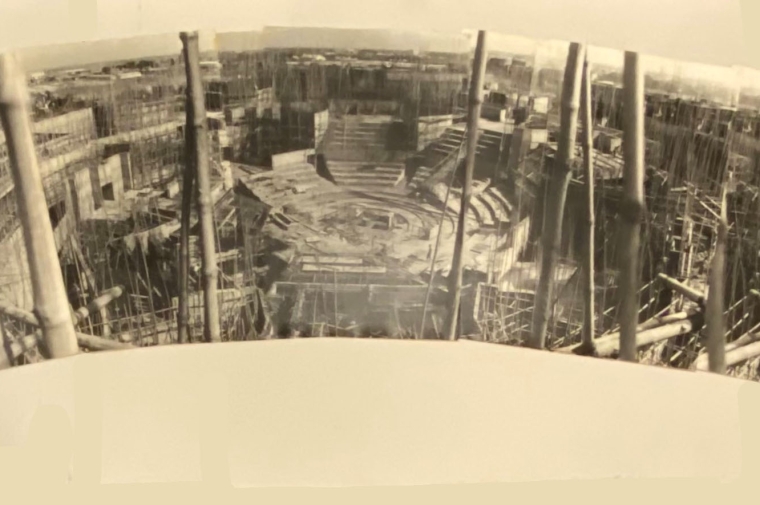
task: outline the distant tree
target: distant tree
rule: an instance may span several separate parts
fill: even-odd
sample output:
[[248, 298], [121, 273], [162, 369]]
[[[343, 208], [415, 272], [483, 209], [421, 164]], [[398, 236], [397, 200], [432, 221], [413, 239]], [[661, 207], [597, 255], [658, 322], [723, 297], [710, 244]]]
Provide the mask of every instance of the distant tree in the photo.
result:
[[102, 73], [105, 74], [110, 74], [111, 72], [111, 67], [107, 66], [106, 66], [102, 68]]

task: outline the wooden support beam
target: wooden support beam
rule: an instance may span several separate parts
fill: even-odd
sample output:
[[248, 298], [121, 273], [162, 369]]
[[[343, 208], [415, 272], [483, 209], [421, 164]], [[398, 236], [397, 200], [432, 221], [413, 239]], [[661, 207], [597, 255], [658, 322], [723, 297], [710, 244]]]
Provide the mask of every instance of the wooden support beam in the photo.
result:
[[29, 97], [24, 73], [13, 55], [3, 53], [0, 57], [0, 118], [4, 130], [18, 206], [18, 215], [23, 231], [36, 312], [41, 324], [42, 334], [52, 358], [59, 358], [77, 354], [79, 350], [70, 312], [56, 245], [40, 172], [32, 132], [29, 108]]

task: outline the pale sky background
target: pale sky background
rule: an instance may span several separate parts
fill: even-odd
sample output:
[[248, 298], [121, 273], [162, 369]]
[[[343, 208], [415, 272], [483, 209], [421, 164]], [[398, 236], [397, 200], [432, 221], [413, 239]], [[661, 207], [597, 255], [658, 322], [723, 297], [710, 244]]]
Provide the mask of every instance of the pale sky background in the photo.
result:
[[[120, 39], [110, 39], [98, 41], [25, 48], [18, 51], [22, 59], [24, 68], [29, 71], [66, 66], [84, 65], [109, 61], [128, 59], [135, 59], [148, 56], [168, 55], [172, 54], [181, 55], [182, 45], [178, 33], [157, 35]], [[202, 51], [214, 50], [214, 33], [206, 31], [199, 31], [199, 46]]]
[[[178, 30], [211, 28], [219, 32], [256, 30], [266, 26], [324, 26], [366, 29], [394, 26], [398, 32], [407, 34], [430, 29], [459, 34], [464, 26], [480, 26], [494, 35], [498, 32], [536, 39], [580, 40], [591, 44], [591, 58], [608, 64], [616, 62], [615, 51], [596, 50], [600, 47], [636, 50], [644, 54], [647, 67], [665, 69], [670, 66], [683, 75], [725, 81], [732, 65], [746, 65], [752, 60], [745, 45], [751, 25], [743, 26], [742, 5], [758, 0], [564, 0], [498, 0], [386, 0], [380, 3], [369, 3], [352, 0], [281, 0], [253, 3], [246, 0], [0, 0], [0, 47], [38, 47], [28, 53], [28, 68], [33, 69], [59, 62], [63, 47], [39, 47], [53, 42], [118, 39], [129, 36], [167, 33], [171, 35], [152, 35], [150, 43], [121, 40], [101, 43], [90, 51], [75, 49], [73, 61], [62, 63], [69, 66], [96, 56], [98, 60], [131, 58], [150, 53], [172, 54], [179, 51]], [[405, 34], [391, 44], [413, 39], [430, 50], [447, 44], [444, 37], [428, 44]], [[713, 65], [723, 65], [722, 69], [700, 65], [671, 65], [664, 57]], [[558, 50], [549, 42], [539, 46], [539, 55], [554, 58]], [[744, 81], [760, 87], [760, 79], [745, 71]], [[517, 45], [531, 45], [524, 40]]]

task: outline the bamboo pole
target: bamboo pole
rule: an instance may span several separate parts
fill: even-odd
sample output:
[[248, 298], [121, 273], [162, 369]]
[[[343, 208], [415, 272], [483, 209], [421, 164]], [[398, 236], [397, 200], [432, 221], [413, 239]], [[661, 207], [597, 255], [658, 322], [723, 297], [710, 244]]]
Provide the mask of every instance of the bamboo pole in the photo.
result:
[[194, 142], [191, 98], [188, 92], [186, 101], [185, 148], [185, 170], [183, 176], [183, 183], [181, 209], [179, 264], [178, 327], [178, 343], [185, 343], [191, 340], [189, 328], [189, 288], [190, 266], [190, 233], [193, 198], [195, 186], [194, 150], [195, 152]]
[[584, 60], [583, 70], [581, 102], [583, 121], [583, 146], [585, 181], [586, 213], [586, 235], [584, 243], [583, 261], [584, 319], [582, 338], [583, 346], [592, 353], [594, 349], [595, 321], [594, 280], [594, 242], [594, 180], [593, 139], [593, 129], [591, 99], [591, 88], [589, 66], [587, 56]]
[[620, 213], [620, 238], [621, 248], [620, 282], [621, 294], [619, 307], [620, 329], [620, 360], [629, 361], [637, 361], [636, 327], [638, 320], [638, 302], [640, 232], [642, 216], [645, 210], [644, 193], [644, 78], [638, 53], [627, 51], [625, 55], [624, 68], [624, 122], [623, 141], [624, 163], [624, 184], [623, 207]]
[[198, 36], [197, 32], [183, 32], [180, 36], [183, 44], [187, 83], [188, 101], [191, 106], [187, 111], [188, 122], [192, 121], [193, 131], [193, 166], [197, 180], [197, 204], [202, 252], [201, 259], [204, 281], [204, 337], [207, 342], [221, 342], [218, 300], [217, 295], [217, 272], [213, 212], [211, 198], [208, 138], [204, 91], [200, 73]]
[[79, 350], [69, 307], [61, 269], [32, 136], [28, 102], [29, 98], [23, 74], [14, 55], [4, 54], [0, 56], [0, 116], [5, 134], [18, 205], [18, 214], [23, 230], [35, 305], [35, 312], [41, 323], [42, 334], [52, 358], [59, 358], [77, 354]]
[[[737, 355], [733, 352], [743, 348], [742, 353], [747, 353], [746, 349], [749, 345], [760, 341], [760, 333], [748, 333], [743, 335], [739, 338], [725, 345], [726, 367], [737, 364], [735, 360]], [[691, 368], [700, 371], [709, 371], [709, 366], [708, 355], [707, 352], [700, 354], [694, 362]]]
[[[643, 330], [638, 333], [636, 344], [638, 348], [665, 340], [691, 332], [694, 328], [693, 323], [690, 319], [683, 319], [683, 320], [672, 322], [656, 327]], [[620, 333], [612, 333], [595, 340], [595, 349], [597, 357], [609, 357], [621, 351], [621, 344]], [[575, 353], [575, 350], [580, 346], [574, 346], [567, 348], [562, 348], [555, 351], [565, 354]]]
[[663, 273], [660, 273], [656, 276], [667, 285], [671, 289], [677, 292], [684, 297], [698, 304], [703, 305], [705, 302], [705, 298], [704, 294], [670, 277]]
[[[185, 142], [186, 150], [182, 192], [179, 257], [179, 273], [178, 286], [179, 290], [178, 305], [178, 343], [185, 343], [189, 341], [188, 327], [189, 321], [189, 278], [190, 272], [189, 241], [192, 207], [192, 199], [194, 184], [194, 172], [191, 152], [193, 151], [192, 120], [191, 116], [188, 112], [185, 130]], [[191, 110], [190, 101], [187, 99], [186, 110]]]
[[720, 219], [718, 220], [716, 247], [709, 274], [709, 288], [705, 311], [705, 319], [707, 340], [706, 344], [708, 357], [709, 370], [714, 373], [725, 374], [726, 368], [725, 333], [724, 305], [725, 287], [725, 278], [726, 245], [728, 230], [726, 211], [726, 193], [724, 189], [722, 198]]
[[531, 336], [528, 342], [529, 346], [538, 349], [544, 349], [549, 318], [551, 314], [555, 272], [562, 235], [562, 223], [567, 192], [572, 175], [570, 164], [575, 155], [575, 144], [577, 132], [577, 121], [585, 46], [578, 43], [571, 43], [569, 47], [563, 83], [559, 139], [548, 187], [544, 218], [545, 227], [542, 236], [541, 269], [535, 297]]
[[[427, 285], [421, 320], [419, 338], [424, 339], [430, 297], [435, 274], [435, 266], [437, 259], [445, 219], [448, 208], [448, 204], [451, 193], [452, 186], [456, 175], [456, 165], [450, 176], [446, 194], [440, 216], [435, 244], [430, 261], [430, 277]], [[461, 152], [461, 143], [457, 151], [457, 161]]]
[[464, 184], [462, 190], [460, 210], [449, 282], [449, 291], [450, 301], [446, 317], [445, 338], [449, 340], [456, 340], [458, 335], [459, 312], [462, 286], [463, 256], [466, 252], [465, 246], [466, 232], [466, 219], [470, 204], [471, 190], [479, 130], [478, 126], [482, 100], [482, 84], [485, 72], [486, 52], [486, 31], [479, 31], [475, 52], [470, 87], [469, 107], [467, 125], [467, 146]]
[[[668, 325], [685, 321], [696, 314], [695, 310], [690, 312], [680, 312], [652, 319], [637, 326], [637, 332], [643, 332], [660, 328]], [[586, 354], [586, 350], [582, 343], [558, 348], [553, 351], [565, 354]], [[620, 339], [620, 332], [613, 332], [605, 335], [596, 339], [595, 343], [604, 342], [609, 339], [616, 341]]]
[[[754, 358], [760, 356], [760, 341], [758, 341], [758, 337], [754, 337], [753, 341], [749, 344], [732, 349], [725, 353], [725, 366], [729, 367], [737, 365]], [[696, 361], [694, 368], [698, 371], [709, 371], [709, 361], [705, 359]]]
[[123, 293], [123, 288], [120, 286], [116, 286], [107, 290], [106, 290], [84, 307], [79, 308], [74, 312], [75, 324], [79, 323], [85, 319], [91, 314], [102, 311], [110, 302], [120, 297]]

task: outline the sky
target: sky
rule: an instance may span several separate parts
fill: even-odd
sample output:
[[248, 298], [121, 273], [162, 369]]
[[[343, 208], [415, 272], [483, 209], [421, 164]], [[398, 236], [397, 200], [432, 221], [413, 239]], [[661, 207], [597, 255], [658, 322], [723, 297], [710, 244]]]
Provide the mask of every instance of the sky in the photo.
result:
[[[175, 54], [181, 54], [182, 46], [178, 33], [174, 33], [121, 39], [112, 39], [16, 49], [25, 70], [29, 72], [54, 68], [65, 67], [145, 57]], [[214, 49], [214, 34], [211, 32], [199, 31], [199, 45], [202, 52]]]
[[461, 32], [442, 33], [438, 32], [418, 32], [395, 30], [319, 28], [305, 27], [301, 28], [279, 27], [267, 27], [259, 32], [246, 32], [220, 33], [217, 37], [219, 50], [249, 50], [267, 47], [303, 47], [357, 49], [400, 50], [418, 49], [424, 51], [457, 52], [468, 51], [469, 44]]
[[[262, 31], [232, 32], [215, 35], [210, 31], [200, 31], [201, 50], [249, 50], [267, 47], [337, 47], [357, 49], [367, 48], [393, 50], [418, 49], [425, 51], [461, 52], [475, 49], [477, 30], [454, 30], [447, 32], [418, 32], [395, 30], [366, 29], [265, 27]], [[28, 48], [19, 50], [25, 70], [33, 71], [64, 66], [72, 66], [149, 56], [180, 54], [182, 46], [177, 33], [128, 38]], [[684, 78], [713, 81], [726, 85], [760, 88], [760, 71], [748, 68], [726, 67], [673, 60], [643, 53], [642, 58], [645, 68], [662, 75], [679, 75]], [[568, 41], [546, 39], [540, 40], [528, 37], [489, 31], [487, 37], [487, 50], [536, 56], [538, 66], [556, 66], [562, 64], [567, 54]], [[590, 63], [623, 68], [623, 51], [589, 44], [588, 55]]]

